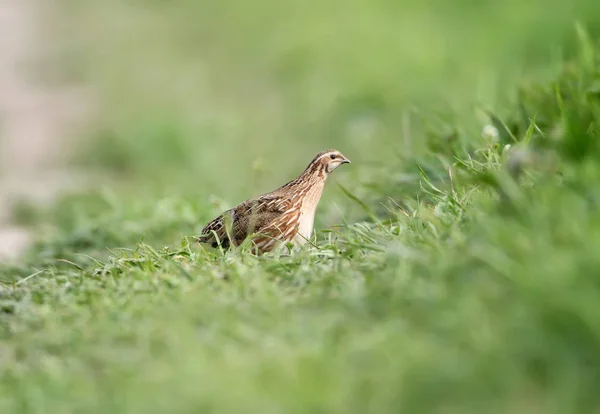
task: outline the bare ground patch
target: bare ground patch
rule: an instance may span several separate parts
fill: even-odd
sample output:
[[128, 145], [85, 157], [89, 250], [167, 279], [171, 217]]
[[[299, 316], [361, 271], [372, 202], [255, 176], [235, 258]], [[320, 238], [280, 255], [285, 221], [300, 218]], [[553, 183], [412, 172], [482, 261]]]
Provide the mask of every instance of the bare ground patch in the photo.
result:
[[26, 67], [44, 54], [50, 41], [45, 30], [45, 5], [35, 0], [0, 0], [0, 242], [0, 260], [14, 260], [25, 250], [32, 240], [32, 232], [11, 224], [11, 205], [15, 199], [28, 199], [38, 203], [51, 202], [57, 194], [81, 181], [81, 176], [63, 168], [64, 162], [73, 146], [71, 140], [75, 138], [74, 129], [89, 113], [89, 92], [79, 85], [45, 85], [32, 79]]

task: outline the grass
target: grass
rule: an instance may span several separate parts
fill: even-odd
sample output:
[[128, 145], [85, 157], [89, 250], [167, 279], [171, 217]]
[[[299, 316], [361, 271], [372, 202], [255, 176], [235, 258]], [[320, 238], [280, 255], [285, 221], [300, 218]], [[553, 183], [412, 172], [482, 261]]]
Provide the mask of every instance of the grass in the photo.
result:
[[[489, 412], [598, 413], [600, 266], [600, 234], [599, 57], [594, 22], [574, 27], [573, 19], [594, 9], [594, 3], [577, 2], [567, 11], [537, 4], [469, 7], [460, 1], [448, 9], [407, 4], [403, 11], [383, 3], [349, 2], [342, 18], [328, 20], [339, 11], [333, 1], [324, 9], [295, 5], [294, 14], [263, 0], [264, 16], [249, 15], [236, 1], [226, 7], [181, 1], [149, 7], [112, 1], [64, 6], [77, 19], [70, 23], [94, 49], [78, 56], [68, 69], [99, 88], [104, 109], [75, 163], [107, 173], [106, 182], [83, 193], [68, 194], [48, 210], [21, 204], [14, 218], [38, 231], [39, 240], [20, 264], [1, 266], [0, 317], [0, 411], [14, 413], [109, 412], [299, 412]], [[296, 255], [254, 257], [242, 249], [228, 252], [205, 250], [191, 242], [204, 223], [222, 209], [279, 183], [300, 170], [316, 148], [338, 146], [354, 163], [332, 175], [318, 213], [315, 243]], [[389, 58], [389, 47], [373, 48], [396, 24], [387, 18], [404, 14], [405, 32], [424, 35], [419, 45], [409, 39], [393, 43], [399, 55]], [[490, 123], [499, 131], [497, 139], [481, 137], [481, 126]], [[424, 52], [446, 34], [449, 47]], [[100, 24], [106, 15], [116, 16], [113, 31]], [[171, 88], [160, 88], [176, 71], [181, 75]], [[322, 39], [328, 22], [340, 31]], [[277, 37], [262, 26], [275, 20]], [[407, 64], [396, 76], [383, 69]], [[476, 64], [452, 74], [462, 61]], [[515, 24], [505, 37], [500, 36], [509, 20]], [[196, 69], [202, 67], [206, 77], [194, 81]], [[472, 73], [481, 75], [482, 83], [473, 86]], [[154, 49], [140, 46], [150, 35]], [[436, 88], [448, 100], [434, 100]], [[99, 61], [102, 50], [115, 53]], [[470, 40], [462, 49], [454, 40]], [[341, 48], [346, 37], [354, 47]], [[404, 88], [408, 75], [415, 81]]]

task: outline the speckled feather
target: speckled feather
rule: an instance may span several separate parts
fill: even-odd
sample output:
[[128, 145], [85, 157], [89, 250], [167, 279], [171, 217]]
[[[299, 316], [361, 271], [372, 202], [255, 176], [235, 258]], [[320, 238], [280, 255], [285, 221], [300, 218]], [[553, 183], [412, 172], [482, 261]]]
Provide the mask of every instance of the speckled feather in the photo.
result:
[[[329, 154], [334, 154], [339, 157], [334, 169], [340, 164], [349, 162], [342, 154], [334, 150], [326, 150], [316, 155], [301, 175], [277, 189], [271, 192], [255, 198], [247, 200], [221, 214], [206, 225], [202, 230], [198, 241], [216, 247], [220, 245], [225, 249], [232, 245], [238, 246], [251, 235], [255, 252], [259, 254], [272, 250], [280, 244], [285, 243], [303, 244], [311, 234], [315, 210], [320, 199], [326, 178], [328, 174], [328, 163], [334, 163]], [[305, 234], [298, 234], [301, 229]]]

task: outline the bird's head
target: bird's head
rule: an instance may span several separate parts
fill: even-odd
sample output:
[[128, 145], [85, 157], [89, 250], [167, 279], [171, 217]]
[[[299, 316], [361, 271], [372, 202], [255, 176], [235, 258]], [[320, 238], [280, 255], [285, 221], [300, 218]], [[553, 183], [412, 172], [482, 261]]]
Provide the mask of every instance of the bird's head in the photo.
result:
[[323, 151], [316, 155], [310, 164], [307, 169], [312, 170], [323, 171], [326, 175], [330, 173], [338, 167], [343, 164], [350, 163], [350, 160], [337, 150], [332, 149], [330, 150]]

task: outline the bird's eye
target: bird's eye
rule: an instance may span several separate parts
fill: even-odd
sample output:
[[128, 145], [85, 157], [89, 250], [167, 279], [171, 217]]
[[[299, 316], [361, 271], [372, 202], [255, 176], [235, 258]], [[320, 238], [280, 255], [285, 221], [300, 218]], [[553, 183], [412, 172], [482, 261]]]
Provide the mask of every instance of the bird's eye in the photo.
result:
[[336, 158], [336, 154], [331, 154], [330, 157], [331, 159], [335, 159]]

